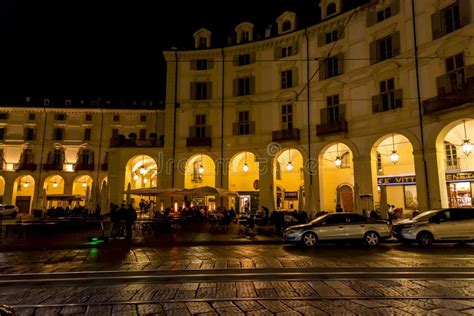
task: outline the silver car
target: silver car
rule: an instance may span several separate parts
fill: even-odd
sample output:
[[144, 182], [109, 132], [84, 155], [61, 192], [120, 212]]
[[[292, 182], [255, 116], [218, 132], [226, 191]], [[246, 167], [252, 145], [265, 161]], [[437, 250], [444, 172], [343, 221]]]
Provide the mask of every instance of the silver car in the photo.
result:
[[19, 212], [18, 207], [14, 205], [2, 204], [0, 204], [0, 216], [4, 217], [9, 216], [12, 218], [16, 218], [16, 217]]
[[391, 237], [391, 229], [387, 221], [373, 219], [359, 214], [351, 213], [333, 213], [321, 216], [307, 224], [292, 226], [286, 229], [283, 237], [286, 242], [302, 242], [305, 246], [310, 247], [315, 246], [320, 241], [336, 241], [361, 240], [370, 246], [377, 246], [381, 240], [387, 239]]

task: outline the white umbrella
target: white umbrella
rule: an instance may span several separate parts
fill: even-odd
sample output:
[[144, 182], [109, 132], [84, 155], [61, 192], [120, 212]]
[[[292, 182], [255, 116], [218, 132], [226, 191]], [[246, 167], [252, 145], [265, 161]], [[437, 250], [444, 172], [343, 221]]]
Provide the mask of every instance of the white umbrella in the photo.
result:
[[239, 195], [236, 191], [231, 191], [221, 188], [206, 186], [202, 187], [201, 187], [193, 189], [187, 189], [183, 190], [184, 195], [195, 196], [199, 196], [197, 195], [206, 196], [227, 196], [227, 197], [231, 196], [238, 197]]

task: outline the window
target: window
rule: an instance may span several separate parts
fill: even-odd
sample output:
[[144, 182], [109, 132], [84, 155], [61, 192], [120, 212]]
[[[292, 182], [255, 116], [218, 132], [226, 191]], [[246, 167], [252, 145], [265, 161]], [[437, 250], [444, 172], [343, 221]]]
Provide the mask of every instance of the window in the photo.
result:
[[196, 60], [196, 69], [199, 70], [207, 70], [208, 68], [208, 60], [206, 59], [200, 59]]
[[53, 140], [56, 140], [60, 141], [64, 139], [64, 129], [62, 128], [54, 128], [53, 133]]
[[241, 34], [241, 42], [246, 42], [250, 41], [250, 35], [248, 31], [242, 31]]
[[8, 118], [8, 113], [2, 112], [4, 113], [0, 113], [0, 120], [7, 120]]
[[334, 42], [338, 40], [338, 30], [333, 30], [333, 31], [326, 33], [325, 39], [326, 44], [328, 44]]
[[196, 137], [201, 138], [207, 137], [206, 136], [206, 115], [204, 114], [197, 114], [195, 118], [195, 131]]
[[238, 56], [238, 64], [239, 66], [248, 65], [250, 64], [250, 54], [243, 54]]
[[239, 125], [238, 134], [241, 135], [246, 135], [250, 134], [250, 128], [249, 115], [249, 111], [240, 111], [239, 114]]
[[28, 119], [31, 120], [35, 120], [36, 116], [35, 113], [29, 113], [28, 115]]
[[376, 41], [370, 44], [370, 51], [371, 65], [376, 63], [396, 56], [400, 54], [400, 32], [396, 32], [392, 34]]
[[331, 57], [324, 60], [325, 64], [325, 79], [326, 79], [339, 75], [339, 62], [338, 57]]
[[293, 87], [292, 72], [292, 70], [286, 70], [281, 72], [281, 89], [284, 89]]
[[246, 78], [238, 78], [238, 94], [239, 96], [250, 95], [250, 78], [248, 77], [244, 77]]
[[85, 121], [92, 121], [92, 114], [86, 114], [85, 117]]
[[139, 139], [141, 140], [145, 140], [146, 138], [146, 129], [140, 129], [139, 132]]
[[25, 140], [34, 140], [35, 138], [35, 129], [32, 127], [27, 127], [25, 130]]
[[118, 114], [114, 115], [113, 116], [113, 121], [117, 122], [120, 121], [120, 115], [116, 115]]
[[341, 155], [341, 164], [340, 168], [350, 168], [350, 153], [348, 152], [346, 152]]
[[296, 49], [292, 48], [294, 47], [292, 46], [281, 47], [281, 56], [282, 58], [291, 56], [296, 54]]
[[465, 80], [464, 63], [464, 55], [461, 53], [454, 56], [450, 57], [445, 60], [446, 70], [446, 92], [450, 93], [454, 91], [463, 89]]
[[146, 122], [147, 120], [147, 116], [145, 115], [140, 115], [140, 122]]
[[389, 36], [379, 40], [379, 59], [380, 61], [385, 60], [392, 57], [392, 38], [393, 37]]
[[28, 148], [23, 150], [20, 161], [20, 164], [25, 165], [33, 164], [34, 162], [34, 158], [32, 149]]
[[196, 82], [196, 98], [197, 100], [201, 100], [208, 99], [208, 91], [207, 93], [208, 87], [208, 83], [206, 82]]
[[282, 129], [286, 129], [288, 130], [293, 128], [293, 108], [292, 104], [283, 104], [281, 108], [281, 115]]
[[56, 121], [62, 121], [66, 120], [66, 114], [60, 113], [56, 113], [54, 117]]
[[0, 128], [0, 140], [4, 140], [6, 135], [6, 129], [4, 128]]
[[79, 159], [80, 159], [80, 162], [84, 165], [88, 165], [90, 162], [91, 154], [90, 150], [82, 150], [80, 155], [81, 155]]
[[377, 22], [380, 22], [389, 18], [392, 16], [392, 8], [390, 7], [388, 7], [378, 12], [377, 13]]
[[382, 162], [382, 158], [380, 153], [378, 151], [377, 154], [376, 162], [377, 166], [377, 171], [379, 175], [382, 175], [383, 173]]
[[441, 16], [443, 22], [444, 20], [445, 33], [447, 34], [452, 32], [460, 28], [461, 27], [461, 23], [459, 6], [460, 5], [456, 4], [454, 5], [449, 7], [443, 10]]
[[63, 153], [61, 149], [54, 149], [53, 154], [53, 165], [58, 166], [60, 166], [63, 162]]
[[90, 141], [91, 139], [91, 130], [90, 128], [86, 128], [84, 131], [84, 140], [86, 141]]
[[45, 106], [49, 106], [50, 104], [50, 99], [44, 99], [43, 102], [44, 107]]
[[332, 214], [323, 219], [321, 223], [321, 224], [330, 226], [331, 225], [339, 225], [346, 222], [345, 216], [341, 214], [336, 214], [332, 215]]
[[339, 122], [340, 118], [339, 97], [339, 95], [337, 95], [327, 96], [328, 121], [328, 123], [334, 123]]
[[69, 99], [67, 100], [65, 100], [65, 106], [71, 106], [72, 105], [72, 101]]
[[368, 221], [367, 217], [357, 214], [347, 214], [346, 217], [346, 222], [349, 223], [364, 223]]
[[387, 80], [382, 81], [379, 83], [381, 96], [382, 110], [382, 111], [386, 111], [395, 109], [396, 107], [395, 94], [394, 79], [392, 78]]
[[457, 153], [456, 146], [449, 142], [444, 142], [445, 147], [446, 161], [446, 169], [449, 170], [455, 170], [460, 169], [460, 164], [458, 156], [457, 158]]
[[282, 32], [286, 32], [291, 30], [292, 29], [292, 25], [291, 21], [287, 20], [285, 20], [282, 24]]
[[116, 139], [117, 137], [118, 139], [119, 131], [118, 129], [112, 129], [112, 138]]
[[326, 16], [328, 16], [336, 13], [336, 5], [335, 3], [331, 3], [327, 5], [326, 10]]
[[205, 37], [200, 37], [199, 40], [199, 48], [206, 48], [207, 46], [207, 38]]
[[192, 181], [193, 182], [198, 182], [196, 183], [202, 182], [202, 175], [199, 170], [200, 170], [201, 164], [202, 166], [202, 161], [200, 160], [195, 162], [194, 162], [193, 166]]

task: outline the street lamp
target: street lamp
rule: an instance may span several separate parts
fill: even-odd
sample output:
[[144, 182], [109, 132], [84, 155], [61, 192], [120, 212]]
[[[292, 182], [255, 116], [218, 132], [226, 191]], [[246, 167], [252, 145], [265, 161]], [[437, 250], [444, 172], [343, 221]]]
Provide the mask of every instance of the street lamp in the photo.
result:
[[463, 124], [464, 130], [465, 138], [461, 146], [463, 152], [467, 157], [472, 151], [472, 146], [474, 146], [470, 143], [470, 139], [468, 139], [466, 128], [465, 120], [463, 120]]
[[136, 172], [133, 176], [133, 178], [136, 182], [139, 178], [138, 173], [137, 175]]
[[84, 180], [82, 183], [82, 187], [85, 188], [87, 187], [87, 182]]
[[249, 171], [249, 167], [247, 163], [247, 152], [245, 152], [245, 162], [242, 168], [243, 170], [243, 172], [247, 173]]
[[392, 135], [392, 151], [389, 157], [392, 163], [395, 164], [399, 161], [399, 153], [395, 150], [394, 135], [393, 133]]
[[293, 169], [293, 165], [291, 161], [291, 149], [288, 149], [289, 156], [289, 160], [286, 167], [288, 172], [291, 172]]
[[57, 180], [56, 182], [55, 180], [52, 184], [53, 188], [57, 188], [58, 186]]
[[336, 143], [336, 156], [337, 154], [335, 161], [334, 161], [336, 168], [340, 168], [342, 164], [342, 160], [339, 154], [338, 147], [338, 143]]
[[29, 186], [29, 184], [28, 179], [25, 179], [23, 186], [24, 188], [28, 188]]

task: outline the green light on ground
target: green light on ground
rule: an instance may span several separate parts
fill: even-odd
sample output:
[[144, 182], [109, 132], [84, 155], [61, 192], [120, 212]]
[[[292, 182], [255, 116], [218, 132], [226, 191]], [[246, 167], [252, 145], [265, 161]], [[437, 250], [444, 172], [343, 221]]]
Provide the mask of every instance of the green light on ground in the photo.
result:
[[104, 241], [102, 240], [97, 239], [96, 241], [92, 241], [84, 243], [84, 245], [93, 245], [91, 246], [98, 245], [104, 243]]

